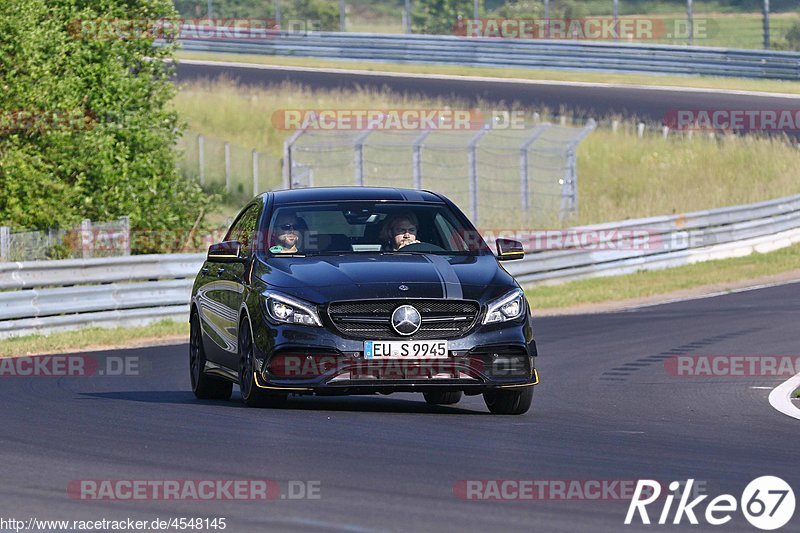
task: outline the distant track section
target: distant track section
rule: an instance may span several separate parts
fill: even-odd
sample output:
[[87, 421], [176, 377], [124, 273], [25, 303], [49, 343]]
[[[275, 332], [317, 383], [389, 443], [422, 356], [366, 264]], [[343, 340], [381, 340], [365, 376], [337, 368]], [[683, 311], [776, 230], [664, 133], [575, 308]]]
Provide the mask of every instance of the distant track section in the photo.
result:
[[758, 110], [795, 109], [800, 107], [800, 96], [700, 89], [618, 85], [569, 82], [410, 74], [336, 69], [312, 68], [189, 60], [181, 60], [177, 67], [177, 80], [181, 82], [225, 76], [237, 80], [242, 84], [268, 87], [290, 82], [318, 89], [353, 89], [362, 88], [377, 89], [386, 88], [396, 93], [459, 99], [470, 105], [509, 105], [515, 102], [534, 108], [564, 109], [578, 116], [602, 117], [612, 115], [660, 123], [668, 113], [683, 109], [737, 109]]

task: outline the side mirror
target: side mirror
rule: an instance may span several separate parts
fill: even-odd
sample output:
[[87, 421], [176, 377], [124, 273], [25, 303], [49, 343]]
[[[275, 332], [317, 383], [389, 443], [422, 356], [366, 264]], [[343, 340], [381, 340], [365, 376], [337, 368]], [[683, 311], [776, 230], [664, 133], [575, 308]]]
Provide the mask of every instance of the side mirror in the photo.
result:
[[497, 258], [500, 261], [520, 259], [524, 258], [524, 253], [523, 246], [521, 242], [509, 239], [500, 238], [496, 240]]
[[207, 260], [211, 262], [228, 263], [242, 263], [246, 260], [241, 255], [241, 245], [239, 241], [230, 241], [210, 245], [207, 256]]

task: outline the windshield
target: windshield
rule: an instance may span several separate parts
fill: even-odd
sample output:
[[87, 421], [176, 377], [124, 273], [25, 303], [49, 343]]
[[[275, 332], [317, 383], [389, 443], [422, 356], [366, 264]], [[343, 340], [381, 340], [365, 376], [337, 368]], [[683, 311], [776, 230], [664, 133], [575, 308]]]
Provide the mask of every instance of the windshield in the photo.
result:
[[294, 204], [277, 207], [263, 229], [263, 233], [266, 237], [266, 251], [273, 256], [375, 253], [425, 253], [445, 255], [475, 255], [491, 253], [482, 238], [463, 216], [459, 216], [444, 204], [424, 204], [373, 202], [358, 201], [323, 204]]

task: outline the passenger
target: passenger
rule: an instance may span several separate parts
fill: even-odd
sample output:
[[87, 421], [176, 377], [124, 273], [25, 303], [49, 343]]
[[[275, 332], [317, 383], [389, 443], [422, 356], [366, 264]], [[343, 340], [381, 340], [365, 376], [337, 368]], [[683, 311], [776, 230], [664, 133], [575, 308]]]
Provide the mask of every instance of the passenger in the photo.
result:
[[303, 235], [307, 228], [305, 222], [292, 213], [283, 212], [279, 215], [273, 226], [271, 243], [274, 243], [268, 250], [273, 253], [299, 253], [302, 246]]
[[384, 244], [383, 251], [396, 251], [411, 244], [421, 243], [417, 240], [418, 222], [416, 215], [413, 212], [407, 211], [388, 216], [380, 233], [380, 237]]

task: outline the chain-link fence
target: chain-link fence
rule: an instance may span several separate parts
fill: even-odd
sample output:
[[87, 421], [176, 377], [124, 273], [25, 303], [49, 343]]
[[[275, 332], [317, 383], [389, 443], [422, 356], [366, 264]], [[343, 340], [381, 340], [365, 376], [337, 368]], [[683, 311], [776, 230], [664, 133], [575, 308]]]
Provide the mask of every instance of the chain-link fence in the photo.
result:
[[578, 207], [576, 161], [576, 149], [581, 140], [596, 127], [592, 119], [583, 128], [542, 123], [511, 129], [493, 129], [489, 123], [477, 131], [385, 131], [381, 130], [341, 131], [300, 130], [285, 142], [283, 164], [284, 186], [296, 187], [350, 185], [411, 187], [435, 190], [448, 196], [468, 214], [473, 222], [484, 227], [546, 227], [575, 213]]
[[54, 229], [43, 231], [12, 231], [10, 227], [0, 226], [0, 261], [23, 261], [122, 256], [130, 255], [131, 251], [130, 222], [128, 217], [122, 217], [116, 221], [104, 222], [95, 222], [84, 220], [79, 227], [68, 229]]

